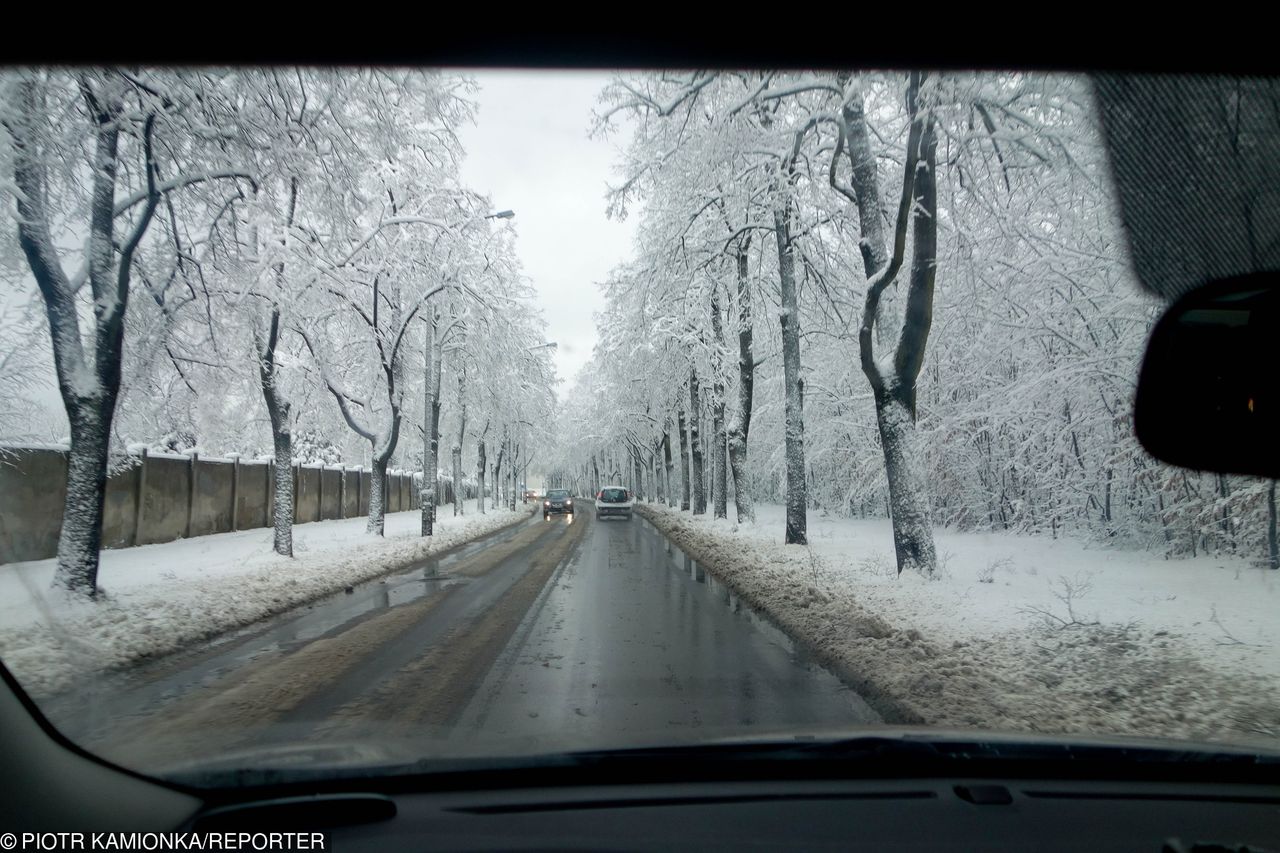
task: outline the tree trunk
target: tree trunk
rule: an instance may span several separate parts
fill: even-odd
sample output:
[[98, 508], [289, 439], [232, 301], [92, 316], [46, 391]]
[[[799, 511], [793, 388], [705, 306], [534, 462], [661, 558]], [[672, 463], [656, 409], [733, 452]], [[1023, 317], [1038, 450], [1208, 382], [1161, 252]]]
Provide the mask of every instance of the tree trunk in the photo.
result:
[[747, 252], [748, 240], [741, 247], [737, 256], [738, 339], [739, 347], [739, 407], [728, 434], [728, 451], [734, 486], [736, 514], [739, 524], [755, 520], [754, 504], [748, 479], [748, 442], [753, 403], [754, 364], [753, 345], [753, 326], [748, 275], [749, 263]]
[[635, 492], [639, 500], [644, 501], [646, 492], [645, 494], [643, 475], [643, 463], [639, 448], [633, 448], [632, 453], [634, 476], [636, 485]]
[[906, 568], [931, 573], [936, 565], [936, 555], [927, 506], [924, 499], [926, 488], [919, 468], [921, 456], [913, 414], [904, 399], [886, 394], [876, 395], [875, 406], [887, 475], [896, 560], [899, 574]]
[[688, 441], [684, 412], [681, 408], [677, 413], [677, 419], [680, 442], [681, 484], [681, 510], [686, 511], [690, 509], [690, 463]]
[[703, 446], [699, 436], [700, 405], [698, 380], [695, 369], [690, 376], [690, 432], [691, 470], [693, 511], [693, 515], [706, 514], [706, 502], [703, 457]]
[[421, 516], [421, 536], [432, 536], [437, 505], [439, 501], [438, 495], [440, 391], [442, 364], [442, 341], [437, 328], [439, 316], [433, 308], [428, 319], [425, 347], [426, 362], [425, 367], [426, 391], [424, 407], [425, 432], [424, 475], [420, 512]]
[[1274, 570], [1280, 570], [1280, 542], [1277, 537], [1276, 481], [1272, 480], [1268, 489], [1268, 537], [1269, 569]]
[[453, 514], [456, 517], [464, 514], [464, 494], [462, 468], [462, 446], [456, 443], [451, 451], [454, 486], [453, 503]]
[[[264, 389], [268, 396], [268, 408], [271, 415], [275, 464], [273, 473], [275, 511], [273, 517], [273, 549], [279, 555], [292, 557], [292, 535], [294, 496], [294, 483], [291, 448], [291, 432], [289, 424], [289, 404], [280, 400], [274, 407], [270, 401], [271, 393]], [[277, 411], [282, 425], [277, 427]]]
[[464, 515], [464, 503], [462, 461], [462, 449], [465, 438], [466, 416], [466, 408], [465, 385], [466, 370], [464, 365], [459, 372], [458, 381], [458, 390], [460, 414], [458, 435], [452, 450], [452, 460], [454, 484], [454, 517]]
[[58, 544], [55, 584], [73, 592], [96, 596], [98, 589], [96, 583], [104, 508], [109, 435], [109, 416], [104, 419], [99, 407], [86, 403], [68, 411], [71, 427], [71, 449], [68, 455], [67, 490], [64, 505], [64, 521]]
[[370, 498], [369, 511], [366, 532], [382, 536], [385, 532], [385, 503], [386, 473], [388, 465], [388, 457], [375, 454], [372, 463], [372, 470], [370, 482]]
[[[254, 327], [255, 346], [257, 350], [260, 382], [271, 425], [275, 458], [274, 487], [276, 511], [273, 518], [273, 549], [277, 554], [292, 557], [292, 526], [294, 522], [294, 473], [292, 465], [290, 405], [280, 389], [276, 354], [280, 333], [280, 305], [276, 301], [272, 305], [266, 341], [260, 341], [257, 326]], [[297, 179], [293, 178], [290, 185], [290, 197], [286, 224], [291, 226], [295, 216], [297, 197]], [[278, 298], [286, 269], [282, 260], [275, 268]], [[256, 245], [257, 235], [256, 228], [253, 240]]]
[[[936, 569], [936, 556], [928, 510], [927, 487], [917, 467], [923, 464], [916, 434], [916, 387], [931, 324], [936, 258], [936, 144], [933, 115], [919, 110], [918, 97], [923, 75], [912, 72], [907, 95], [910, 118], [903, 186], [896, 217], [892, 255], [886, 251], [880, 217], [879, 191], [860, 97], [853, 98], [843, 110], [863, 239], [860, 243], [868, 284], [859, 338], [861, 366], [872, 387], [885, 462], [898, 572], [911, 567], [930, 574]], [[873, 339], [880, 326], [880, 297], [886, 287], [894, 281], [903, 259], [908, 223], [912, 226], [913, 257], [903, 324], [892, 359], [876, 360]]]
[[784, 406], [784, 428], [786, 475], [786, 509], [785, 544], [807, 544], [807, 510], [804, 454], [803, 381], [801, 377], [799, 310], [794, 275], [794, 259], [789, 230], [789, 204], [774, 211], [775, 233], [778, 254], [782, 304], [780, 318], [782, 335], [785, 401]]
[[495, 508], [501, 508], [505, 505], [502, 500], [502, 483], [503, 461], [506, 454], [507, 439], [505, 434], [506, 430], [504, 426], [504, 434], [502, 442], [499, 445], [499, 451], [494, 469], [493, 483], [494, 493], [494, 504]]
[[514, 439], [508, 437], [508, 459], [507, 472], [504, 476], [503, 486], [504, 498], [504, 505], [509, 509], [514, 509], [515, 499], [514, 491], [517, 466], [516, 447]]
[[712, 477], [713, 517], [718, 518], [727, 518], [727, 474], [725, 409], [725, 387], [722, 374], [721, 355], [724, 344], [719, 299], [719, 287], [714, 287], [710, 307], [714, 339], [714, 345], [712, 362], [713, 378], [712, 421]]
[[662, 443], [664, 458], [664, 463], [666, 490], [666, 502], [669, 507], [674, 507], [676, 504], [676, 499], [675, 490], [673, 484], [673, 475], [674, 469], [669, 432], [664, 431], [662, 439]]
[[426, 322], [426, 337], [422, 343], [422, 488], [417, 500], [421, 522], [421, 535], [428, 537], [432, 534], [435, 523], [435, 465], [431, 457], [431, 380], [435, 372], [435, 311], [431, 310]]
[[293, 494], [294, 486], [291, 447], [290, 403], [280, 393], [275, 355], [280, 329], [280, 314], [278, 306], [273, 306], [266, 341], [255, 341], [258, 357], [260, 383], [271, 426], [275, 460], [273, 477], [274, 487], [275, 512], [273, 516], [273, 548], [276, 554], [292, 557]]
[[485, 514], [485, 496], [486, 480], [485, 475], [487, 462], [485, 442], [482, 436], [478, 441], [478, 464], [477, 468], [478, 474], [478, 514]]

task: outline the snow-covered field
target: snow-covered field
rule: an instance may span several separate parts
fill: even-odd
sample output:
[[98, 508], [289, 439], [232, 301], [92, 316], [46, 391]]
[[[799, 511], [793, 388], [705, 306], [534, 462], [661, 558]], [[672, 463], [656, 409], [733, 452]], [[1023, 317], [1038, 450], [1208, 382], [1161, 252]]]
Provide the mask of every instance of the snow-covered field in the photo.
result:
[[1228, 556], [1169, 561], [1154, 553], [1114, 549], [1080, 540], [992, 533], [935, 532], [940, 568], [934, 580], [913, 573], [897, 577], [889, 521], [808, 517], [809, 546], [783, 546], [784, 508], [762, 505], [753, 526], [643, 504], [640, 509], [678, 544], [836, 669], [891, 719], [932, 725], [1060, 733], [1105, 733], [1280, 744], [1280, 576]]
[[365, 518], [317, 522], [294, 526], [294, 559], [274, 555], [271, 528], [207, 536], [133, 548], [102, 551], [98, 581], [106, 599], [91, 603], [71, 600], [51, 587], [54, 559], [0, 565], [0, 657], [28, 691], [40, 694], [64, 689], [80, 672], [106, 669], [177, 650], [192, 642], [256, 621], [406, 565], [433, 552], [450, 548], [528, 517], [535, 508], [518, 505], [516, 511], [488, 509], [485, 515], [477, 514], [474, 501], [469, 501], [464, 516], [454, 518], [451, 507], [442, 507], [430, 540], [419, 538], [420, 515], [416, 510], [387, 515], [384, 539], [365, 533]]

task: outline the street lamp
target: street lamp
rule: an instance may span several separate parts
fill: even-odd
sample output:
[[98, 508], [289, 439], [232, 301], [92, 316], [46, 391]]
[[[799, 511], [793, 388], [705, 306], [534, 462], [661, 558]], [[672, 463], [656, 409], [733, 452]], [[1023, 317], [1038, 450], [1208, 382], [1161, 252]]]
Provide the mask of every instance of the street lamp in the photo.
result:
[[544, 348], [550, 348], [554, 349], [558, 348], [557, 342], [549, 342], [545, 343], [526, 348], [526, 351], [532, 351]]
[[512, 219], [515, 215], [514, 211], [508, 209], [496, 212], [485, 216], [484, 219]]

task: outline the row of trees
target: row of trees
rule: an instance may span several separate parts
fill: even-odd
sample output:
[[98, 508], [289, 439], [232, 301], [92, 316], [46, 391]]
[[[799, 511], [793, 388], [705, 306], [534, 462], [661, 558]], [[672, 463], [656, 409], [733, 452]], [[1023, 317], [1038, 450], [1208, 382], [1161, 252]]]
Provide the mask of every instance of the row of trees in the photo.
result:
[[1071, 530], [1192, 555], [1206, 549], [1265, 554], [1275, 492], [1256, 480], [1189, 472], [1156, 463], [1133, 438], [1129, 404], [1143, 346], [1161, 305], [1141, 293], [1127, 269], [1090, 92], [1079, 78], [1017, 74], [814, 74], [697, 72], [620, 76], [602, 93], [596, 128], [603, 133], [622, 115], [637, 128], [609, 202], [614, 216], [641, 208], [637, 257], [608, 280], [593, 374], [571, 392], [563, 428], [573, 449], [557, 459], [559, 478], [594, 488], [620, 453], [631, 463], [621, 471], [640, 493], [726, 518], [731, 495], [739, 522], [752, 519], [754, 499], [786, 503], [785, 541], [804, 544], [808, 510], [891, 518], [898, 570], [935, 571], [934, 525], [1053, 533]]
[[483, 485], [487, 473], [514, 500], [514, 475], [533, 433], [521, 424], [552, 411], [552, 377], [525, 349], [544, 332], [515, 258], [512, 230], [496, 222], [488, 201], [459, 184], [457, 127], [472, 118], [469, 81], [458, 75], [390, 70], [162, 70], [117, 68], [8, 72], [0, 76], [0, 117], [6, 130], [0, 165], [13, 201], [0, 252], [14, 292], [38, 287], [60, 393], [70, 425], [68, 486], [55, 583], [81, 594], [95, 595], [105, 477], [129, 440], [186, 432], [205, 452], [253, 451], [269, 443], [276, 461], [275, 551], [291, 556], [293, 434], [300, 426], [342, 448], [343, 457], [367, 459], [373, 471], [368, 530], [383, 533], [382, 481], [390, 464], [423, 469], [422, 535], [433, 532], [436, 476], [451, 448], [454, 480], [460, 482], [465, 461]]

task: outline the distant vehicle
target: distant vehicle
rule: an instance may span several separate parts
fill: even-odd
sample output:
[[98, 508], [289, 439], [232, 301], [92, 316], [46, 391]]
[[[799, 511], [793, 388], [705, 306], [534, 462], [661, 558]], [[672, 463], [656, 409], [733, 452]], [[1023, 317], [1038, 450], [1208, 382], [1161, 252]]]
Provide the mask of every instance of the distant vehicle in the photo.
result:
[[574, 511], [573, 501], [568, 489], [553, 489], [548, 491], [544, 502], [544, 520], [549, 519], [552, 514], [567, 514], [572, 515]]
[[602, 488], [596, 497], [596, 517], [619, 516], [630, 520], [633, 509], [633, 494], [624, 487], [611, 485]]
[[523, 500], [527, 501], [530, 500], [535, 500], [539, 497], [538, 493], [536, 489], [529, 489], [524, 491], [523, 496]]

